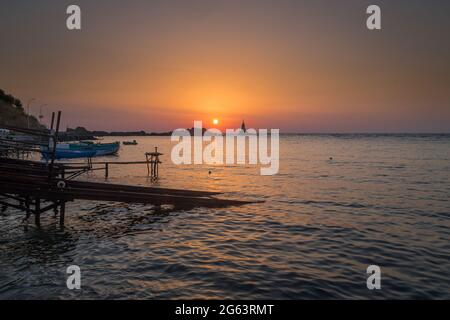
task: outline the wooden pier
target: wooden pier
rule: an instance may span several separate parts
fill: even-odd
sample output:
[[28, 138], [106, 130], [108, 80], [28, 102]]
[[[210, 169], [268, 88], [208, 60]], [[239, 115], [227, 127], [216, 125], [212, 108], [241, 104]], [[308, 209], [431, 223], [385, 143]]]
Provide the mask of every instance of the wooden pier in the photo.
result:
[[40, 225], [40, 214], [51, 210], [56, 214], [60, 214], [60, 224], [64, 225], [66, 203], [71, 201], [80, 200], [111, 201], [117, 202], [159, 205], [173, 205], [175, 210], [180, 209], [188, 210], [197, 207], [205, 207], [212, 208], [232, 206], [247, 204], [252, 202], [221, 199], [213, 197], [220, 193], [214, 192], [185, 190], [136, 186], [82, 181], [64, 179], [60, 174], [64, 169], [60, 166], [55, 166], [53, 179], [48, 183], [48, 171], [46, 167], [41, 167], [40, 163], [16, 161], [13, 165], [0, 159], [0, 203], [3, 211], [8, 206], [25, 211], [27, 220], [33, 213], [36, 225]]
[[[78, 176], [92, 169], [92, 164], [88, 165], [80, 163], [55, 163], [54, 152], [58, 139], [59, 126], [61, 113], [58, 112], [56, 127], [53, 131], [54, 113], [52, 119], [52, 125], [48, 133], [26, 129], [7, 127], [10, 129], [46, 137], [48, 146], [54, 146], [50, 149], [53, 155], [48, 162], [33, 161], [0, 156], [0, 208], [3, 213], [9, 207], [21, 210], [26, 214], [24, 219], [28, 219], [34, 214], [35, 224], [39, 227], [41, 214], [52, 210], [55, 215], [59, 214], [60, 226], [64, 225], [66, 210], [66, 203], [71, 201], [80, 200], [109, 201], [158, 205], [172, 205], [175, 210], [180, 209], [188, 210], [197, 207], [205, 207], [212, 208], [243, 205], [253, 203], [248, 201], [231, 200], [216, 198], [220, 193], [213, 192], [173, 189], [81, 181], [73, 180]], [[156, 148], [154, 153], [146, 154], [147, 161], [141, 163], [151, 164], [149, 171], [153, 179], [158, 177], [159, 153]], [[105, 162], [105, 175], [108, 176], [108, 167], [110, 163]], [[36, 147], [28, 146], [29, 151], [37, 151]], [[21, 150], [24, 146], [16, 146]]]

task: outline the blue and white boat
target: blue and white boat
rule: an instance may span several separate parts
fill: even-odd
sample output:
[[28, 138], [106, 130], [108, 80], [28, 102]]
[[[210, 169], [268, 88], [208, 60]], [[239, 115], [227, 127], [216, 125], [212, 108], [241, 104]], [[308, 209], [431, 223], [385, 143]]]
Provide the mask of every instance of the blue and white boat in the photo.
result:
[[[56, 147], [55, 158], [58, 159], [88, 158], [99, 156], [111, 155], [117, 153], [120, 148], [120, 142], [108, 143], [101, 143], [83, 142], [78, 143], [59, 143]], [[40, 149], [44, 159], [48, 159], [52, 157], [48, 147], [44, 147]]]

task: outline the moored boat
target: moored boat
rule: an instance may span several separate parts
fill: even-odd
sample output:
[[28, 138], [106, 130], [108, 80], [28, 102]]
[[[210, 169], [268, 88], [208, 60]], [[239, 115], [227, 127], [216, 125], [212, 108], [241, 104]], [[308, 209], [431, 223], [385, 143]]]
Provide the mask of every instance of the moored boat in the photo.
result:
[[134, 141], [124, 141], [122, 142], [124, 146], [125, 145], [136, 145], [138, 144], [136, 140], [132, 140]]
[[[108, 143], [102, 143], [82, 142], [80, 143], [61, 143], [56, 146], [55, 158], [58, 159], [83, 158], [88, 158], [92, 157], [109, 155], [117, 153], [120, 147], [120, 142]], [[45, 147], [41, 149], [42, 155], [44, 159], [49, 159], [51, 154], [49, 148]]]

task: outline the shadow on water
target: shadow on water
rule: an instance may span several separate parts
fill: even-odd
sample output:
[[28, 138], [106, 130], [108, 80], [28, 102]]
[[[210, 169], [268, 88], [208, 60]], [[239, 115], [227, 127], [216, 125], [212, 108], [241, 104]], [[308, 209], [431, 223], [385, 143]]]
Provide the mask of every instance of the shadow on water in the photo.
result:
[[[23, 214], [14, 210], [6, 212], [0, 216], [0, 267], [2, 271], [0, 279], [0, 298], [37, 298], [36, 293], [43, 289], [45, 293], [41, 298], [61, 296], [60, 290], [64, 291], [65, 271], [67, 266], [74, 264], [78, 265], [80, 259], [90, 259], [89, 248], [105, 243], [113, 243], [122, 237], [147, 233], [154, 231], [160, 231], [171, 221], [173, 217], [192, 208], [183, 208], [168, 206], [133, 205], [121, 203], [99, 203], [85, 203], [81, 210], [68, 210], [66, 227], [60, 227], [57, 217], [52, 214], [42, 215], [41, 227], [36, 227], [31, 220], [27, 223], [23, 222]], [[30, 285], [41, 289], [28, 291]], [[72, 203], [78, 208], [81, 203]]]
[[31, 263], [47, 264], [53, 261], [58, 260], [68, 252], [73, 251], [76, 247], [78, 236], [69, 230], [62, 230], [56, 227], [56, 225], [51, 225], [40, 228], [23, 226], [21, 233], [17, 228], [10, 234], [6, 234], [0, 244], [3, 253], [1, 255], [3, 262], [15, 262], [20, 259], [24, 259]]
[[171, 217], [181, 212], [190, 210], [192, 207], [177, 208], [170, 206], [131, 205], [122, 203], [97, 203], [92, 206], [82, 208], [78, 213], [70, 212], [66, 227], [60, 227], [57, 218], [50, 214], [43, 216], [41, 227], [37, 227], [31, 222], [22, 222], [22, 213], [16, 212], [4, 213], [0, 216], [0, 220], [8, 220], [2, 222], [3, 226], [9, 226], [9, 228], [0, 228], [2, 235], [0, 239], [1, 263], [14, 263], [20, 260], [26, 260], [30, 263], [46, 264], [63, 260], [69, 264], [71, 257], [71, 252], [75, 252], [80, 239], [85, 238], [118, 238], [126, 235], [155, 230], [160, 230], [170, 221]]
[[111, 237], [115, 238], [134, 233], [155, 230], [161, 230], [165, 224], [169, 223], [172, 217], [177, 215], [180, 211], [186, 211], [193, 208], [187, 207], [183, 208], [166, 205], [158, 206], [117, 203], [112, 204], [106, 203], [101, 203], [89, 208], [83, 208], [78, 215], [77, 219], [83, 223], [76, 223], [77, 232], [87, 233], [97, 238], [102, 238]]

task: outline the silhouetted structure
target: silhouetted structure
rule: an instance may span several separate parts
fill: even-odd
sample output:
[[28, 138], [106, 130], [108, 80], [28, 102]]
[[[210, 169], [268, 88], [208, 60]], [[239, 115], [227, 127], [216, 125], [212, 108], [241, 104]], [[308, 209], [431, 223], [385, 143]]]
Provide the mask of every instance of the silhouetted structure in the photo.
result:
[[241, 130], [245, 133], [246, 132], [246, 128], [244, 120], [243, 121], [241, 126]]

